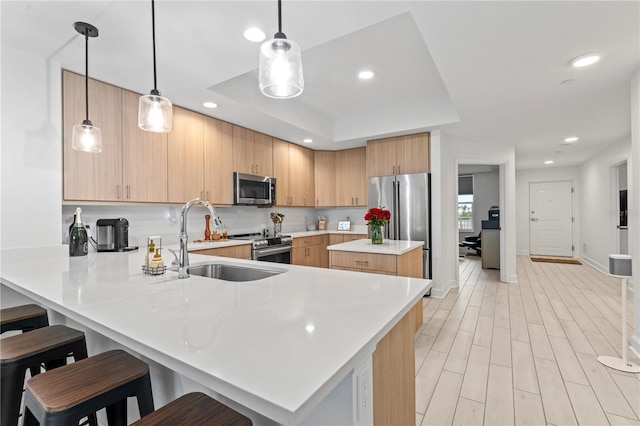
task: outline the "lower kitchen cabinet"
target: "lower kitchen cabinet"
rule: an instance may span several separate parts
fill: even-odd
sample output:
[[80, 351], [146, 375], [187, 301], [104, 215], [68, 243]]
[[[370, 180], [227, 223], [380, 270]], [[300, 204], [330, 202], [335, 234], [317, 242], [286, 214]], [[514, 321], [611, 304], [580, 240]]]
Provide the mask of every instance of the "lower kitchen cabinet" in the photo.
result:
[[333, 245], [346, 242], [367, 238], [367, 234], [330, 234], [329, 241], [329, 245]]
[[[389, 275], [393, 275], [419, 278], [423, 278], [423, 268], [422, 247], [418, 247], [401, 255], [346, 251], [330, 250], [330, 268], [335, 269]], [[421, 326], [423, 321], [423, 304], [421, 299], [413, 308], [415, 319], [415, 328], [416, 332]]]
[[195, 254], [214, 256], [242, 259], [251, 260], [251, 244], [245, 244], [243, 245], [227, 247], [213, 248], [200, 250], [190, 251], [190, 253]]
[[327, 268], [329, 267], [329, 254], [327, 248], [329, 244], [329, 234], [315, 236], [295, 238], [293, 239], [292, 256], [292, 263], [296, 265]]

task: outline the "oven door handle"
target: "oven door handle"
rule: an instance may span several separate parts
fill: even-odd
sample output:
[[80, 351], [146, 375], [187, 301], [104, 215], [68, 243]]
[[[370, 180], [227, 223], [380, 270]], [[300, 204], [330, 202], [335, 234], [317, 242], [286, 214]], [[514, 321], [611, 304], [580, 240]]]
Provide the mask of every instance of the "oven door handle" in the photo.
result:
[[275, 254], [279, 254], [289, 252], [291, 251], [291, 246], [286, 246], [284, 247], [262, 248], [254, 250], [256, 257], [260, 257], [267, 256]]

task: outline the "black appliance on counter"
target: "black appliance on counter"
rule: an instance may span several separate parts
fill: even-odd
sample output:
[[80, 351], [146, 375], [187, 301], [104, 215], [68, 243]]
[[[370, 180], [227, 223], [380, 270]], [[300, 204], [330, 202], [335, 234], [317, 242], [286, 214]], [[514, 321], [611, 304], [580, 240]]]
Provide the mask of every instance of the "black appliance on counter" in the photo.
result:
[[246, 234], [229, 236], [230, 239], [248, 240], [252, 241], [252, 260], [288, 264], [292, 263], [292, 236], [265, 237], [258, 233], [254, 234]]
[[128, 243], [128, 230], [129, 224], [127, 220], [123, 218], [119, 218], [115, 219], [98, 219], [96, 223], [97, 241], [97, 252], [121, 252], [137, 250], [137, 246], [130, 247]]

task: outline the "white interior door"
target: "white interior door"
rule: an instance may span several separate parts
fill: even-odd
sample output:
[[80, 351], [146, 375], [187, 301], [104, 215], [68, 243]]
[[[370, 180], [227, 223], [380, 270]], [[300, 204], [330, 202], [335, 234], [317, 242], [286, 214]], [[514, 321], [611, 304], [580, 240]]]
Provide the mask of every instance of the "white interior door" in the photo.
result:
[[571, 182], [551, 182], [547, 183], [530, 183], [530, 254], [535, 255], [558, 256], [573, 256], [572, 189]]

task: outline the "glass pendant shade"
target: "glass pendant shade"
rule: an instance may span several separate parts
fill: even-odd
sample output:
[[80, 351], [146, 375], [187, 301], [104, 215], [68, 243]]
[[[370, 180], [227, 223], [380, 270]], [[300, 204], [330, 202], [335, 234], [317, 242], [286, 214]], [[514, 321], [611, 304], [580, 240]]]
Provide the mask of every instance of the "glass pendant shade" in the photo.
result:
[[141, 96], [139, 100], [139, 105], [138, 124], [139, 128], [145, 131], [159, 133], [170, 133], [173, 129], [173, 114], [171, 101], [167, 98], [160, 96], [159, 92], [153, 90], [151, 94]]
[[75, 150], [93, 153], [100, 153], [102, 150], [101, 132], [99, 128], [92, 125], [91, 121], [85, 119], [82, 124], [75, 125], [73, 126], [72, 141], [72, 148]]
[[301, 55], [300, 49], [296, 43], [285, 38], [275, 38], [264, 42], [261, 46], [259, 62], [259, 89], [267, 97], [282, 99], [293, 98], [300, 95], [304, 89], [304, 85]]

